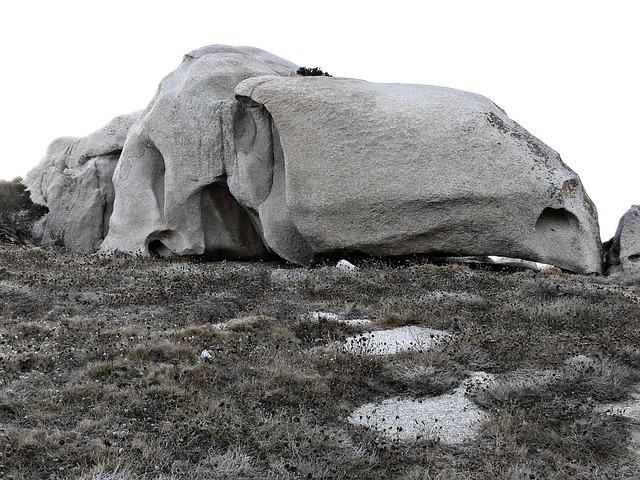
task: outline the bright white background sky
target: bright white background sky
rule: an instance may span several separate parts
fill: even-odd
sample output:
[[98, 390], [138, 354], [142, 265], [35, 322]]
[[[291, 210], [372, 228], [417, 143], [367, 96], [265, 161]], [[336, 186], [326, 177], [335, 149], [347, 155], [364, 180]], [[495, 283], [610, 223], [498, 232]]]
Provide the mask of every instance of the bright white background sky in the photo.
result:
[[599, 210], [602, 238], [611, 238], [621, 215], [640, 200], [637, 184], [640, 171], [638, 148], [640, 97], [639, 53], [640, 31], [638, 8], [633, 0], [590, 1], [556, 0], [517, 1], [511, 0], [396, 0], [392, 2], [326, 0], [319, 2], [251, 0], [225, 2], [188, 0], [30, 1], [3, 1], [0, 7], [0, 56], [1, 134], [0, 178], [9, 179], [23, 175], [42, 158], [50, 141], [59, 136], [84, 136], [105, 124], [115, 115], [145, 108], [161, 79], [178, 65], [186, 52], [210, 44], [249, 45], [261, 48], [303, 66], [318, 66], [333, 75], [366, 79], [370, 81], [414, 83], [449, 86], [485, 95], [507, 111], [510, 117], [561, 154], [562, 158], [580, 177]]

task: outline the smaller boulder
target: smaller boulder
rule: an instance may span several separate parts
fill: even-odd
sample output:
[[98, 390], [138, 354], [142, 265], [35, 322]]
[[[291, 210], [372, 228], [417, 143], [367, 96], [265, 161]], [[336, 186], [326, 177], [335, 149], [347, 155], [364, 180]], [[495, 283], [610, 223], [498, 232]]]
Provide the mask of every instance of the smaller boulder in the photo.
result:
[[34, 234], [43, 245], [60, 244], [79, 251], [94, 252], [99, 247], [107, 233], [114, 200], [114, 192], [112, 177], [130, 127], [139, 115], [139, 111], [131, 114], [116, 117], [104, 127], [89, 135], [81, 138], [65, 137], [54, 140], [49, 147], [47, 153], [38, 166], [29, 172], [23, 182], [30, 192], [32, 201], [50, 209]]
[[620, 221], [614, 237], [608, 242], [605, 245], [606, 252], [605, 259], [608, 274], [640, 275], [640, 205], [634, 205], [624, 214]]

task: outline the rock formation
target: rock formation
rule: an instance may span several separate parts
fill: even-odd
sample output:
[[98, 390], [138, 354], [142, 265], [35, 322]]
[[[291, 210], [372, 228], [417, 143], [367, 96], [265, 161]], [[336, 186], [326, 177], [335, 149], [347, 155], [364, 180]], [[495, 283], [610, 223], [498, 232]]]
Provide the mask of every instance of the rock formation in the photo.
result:
[[[497, 255], [543, 262], [578, 272], [601, 272], [601, 253], [597, 215], [576, 174], [563, 163], [558, 154], [507, 117], [506, 113], [485, 97], [447, 88], [417, 85], [377, 84], [346, 78], [296, 76], [296, 65], [256, 48], [209, 46], [187, 54], [179, 67], [162, 81], [154, 98], [140, 117], [129, 117], [118, 131], [127, 135], [125, 142], [114, 142], [111, 149], [88, 148], [89, 140], [66, 139], [55, 141], [41, 165], [25, 179], [35, 200], [50, 207], [44, 240], [58, 239], [72, 248], [95, 249], [100, 243], [101, 252], [120, 251], [138, 254], [201, 255], [211, 258], [264, 258], [275, 255], [301, 265], [323, 256], [356, 254], [381, 255], [429, 254], [446, 255]], [[119, 156], [113, 177], [114, 201], [110, 218], [109, 170]]]
[[[102, 245], [102, 252], [115, 250], [145, 254], [151, 250], [164, 255], [204, 255], [210, 258], [260, 258], [270, 254], [261, 237], [260, 225], [254, 212], [271, 190], [273, 162], [271, 158], [272, 140], [271, 121], [267, 114], [254, 115], [234, 98], [234, 88], [243, 80], [254, 76], [271, 75], [294, 75], [297, 66], [261, 50], [244, 47], [209, 46], [189, 53], [178, 68], [162, 81], [155, 97], [130, 132], [114, 177], [116, 196], [109, 234]], [[260, 158], [251, 155], [253, 149], [259, 151]]]
[[47, 245], [60, 244], [79, 251], [93, 252], [98, 248], [108, 231], [108, 224], [112, 211], [114, 195], [112, 177], [130, 127], [140, 113], [135, 112], [131, 114], [116, 117], [104, 127], [84, 138], [66, 137], [57, 139], [50, 144], [46, 156], [41, 160], [40, 164], [28, 173], [23, 182], [30, 191], [32, 200], [36, 203], [48, 207], [49, 211], [39, 231], [35, 232], [41, 243]]
[[[278, 133], [282, 160], [275, 154], [274, 185], [285, 185], [286, 198], [270, 208], [258, 208], [267, 241], [280, 256], [302, 263], [317, 254], [337, 251], [358, 252], [382, 256], [414, 253], [496, 255], [540, 261], [576, 271], [591, 272], [600, 270], [600, 245], [596, 212], [577, 175], [561, 162], [560, 156], [506, 116], [494, 103], [482, 96], [447, 88], [417, 85], [375, 84], [358, 80], [321, 77], [287, 78], [265, 77], [246, 80], [235, 89], [239, 99], [258, 108], [261, 104], [272, 118]], [[305, 239], [305, 250], [291, 251], [280, 244], [282, 223]], [[273, 211], [281, 219], [271, 227]], [[279, 167], [283, 178], [276, 182]]]
[[640, 275], [640, 206], [634, 205], [624, 214], [619, 223], [617, 230], [613, 238], [609, 243], [606, 258], [606, 263], [609, 268], [607, 273], [621, 273], [627, 275], [636, 276]]

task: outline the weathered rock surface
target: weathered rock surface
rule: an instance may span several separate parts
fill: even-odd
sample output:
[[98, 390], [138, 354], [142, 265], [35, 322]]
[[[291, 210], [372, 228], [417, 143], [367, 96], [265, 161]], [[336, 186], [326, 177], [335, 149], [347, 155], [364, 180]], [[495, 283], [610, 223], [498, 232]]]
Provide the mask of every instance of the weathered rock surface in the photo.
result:
[[114, 176], [116, 197], [109, 233], [102, 246], [103, 251], [114, 250], [144, 254], [152, 250], [163, 255], [204, 255], [208, 257], [257, 258], [268, 256], [269, 252], [262, 241], [256, 211], [272, 190], [273, 160], [271, 155], [273, 139], [270, 116], [244, 106], [235, 100], [234, 89], [242, 80], [258, 75], [294, 75], [297, 67], [292, 63], [258, 49], [247, 47], [230, 47], [217, 45], [198, 49], [186, 55], [182, 64], [162, 81], [155, 97], [131, 130]]
[[37, 234], [44, 245], [61, 244], [75, 250], [92, 252], [97, 249], [108, 231], [108, 223], [113, 205], [114, 193], [111, 179], [130, 127], [138, 116], [139, 112], [129, 114], [116, 117], [104, 127], [85, 137], [65, 137], [57, 139], [50, 144], [47, 153], [38, 166], [29, 172], [23, 181], [29, 190], [33, 201], [49, 208], [49, 213], [45, 216]]
[[[450, 255], [497, 255], [547, 263], [578, 272], [601, 272], [601, 252], [597, 215], [576, 174], [563, 163], [557, 153], [525, 131], [486, 97], [442, 87], [370, 83], [355, 79], [295, 76], [296, 65], [256, 48], [217, 46], [204, 47], [187, 54], [181, 65], [164, 79], [149, 106], [125, 132], [127, 141], [114, 143], [112, 150], [88, 146], [106, 145], [96, 140], [61, 139], [54, 143], [42, 164], [25, 180], [35, 200], [50, 207], [43, 238], [45, 242], [59, 241], [72, 248], [91, 250], [99, 246], [102, 252], [121, 251], [138, 254], [201, 255], [211, 258], [265, 258], [274, 254], [300, 265], [320, 257], [350, 254], [392, 255], [421, 254]], [[119, 157], [113, 176], [114, 194], [110, 194], [110, 169]]]
[[624, 214], [620, 221], [614, 237], [611, 241], [606, 257], [609, 273], [619, 273], [636, 276], [640, 274], [640, 206], [634, 205]]
[[[534, 260], [581, 272], [599, 272], [602, 266], [596, 209], [586, 194], [577, 175], [562, 162], [558, 154], [507, 117], [505, 113], [485, 97], [447, 88], [416, 85], [376, 84], [358, 80], [321, 77], [287, 78], [266, 77], [244, 80], [235, 90], [241, 100], [264, 106], [274, 120], [282, 148], [284, 166], [274, 171], [274, 185], [284, 186], [287, 195], [277, 208], [258, 208], [267, 241], [280, 256], [301, 264], [315, 255], [343, 251], [382, 255], [402, 255], [411, 253], [496, 255]], [[290, 251], [280, 237], [283, 223], [300, 234], [306, 246]], [[272, 221], [272, 213], [277, 211], [278, 221]]]

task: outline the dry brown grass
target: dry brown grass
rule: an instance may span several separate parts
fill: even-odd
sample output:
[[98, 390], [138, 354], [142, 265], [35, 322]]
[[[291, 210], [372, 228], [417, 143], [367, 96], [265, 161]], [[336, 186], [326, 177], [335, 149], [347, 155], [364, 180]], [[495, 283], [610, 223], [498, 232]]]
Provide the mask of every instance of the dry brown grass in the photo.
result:
[[[0, 245], [0, 478], [156, 479], [255, 478], [405, 478], [412, 479], [527, 478], [634, 478], [640, 474], [638, 458], [628, 452], [629, 421], [617, 415], [600, 413], [597, 403], [626, 399], [640, 378], [639, 288], [596, 277], [526, 272], [497, 272], [456, 265], [436, 266], [421, 260], [396, 262], [360, 261], [357, 273], [344, 273], [328, 264], [302, 270], [280, 263], [254, 263], [142, 260], [119, 256], [99, 257], [73, 254], [60, 250]], [[425, 397], [449, 392], [473, 371], [494, 372], [502, 381], [474, 393], [474, 400], [493, 415], [477, 441], [455, 448], [427, 440], [405, 443], [348, 424], [345, 417], [361, 404], [394, 396]], [[456, 339], [433, 352], [407, 352], [388, 357], [346, 354], [337, 344], [365, 327], [312, 319], [309, 311], [339, 312], [346, 318], [371, 318], [375, 328], [415, 325], [451, 331]], [[580, 354], [593, 361], [583, 368], [566, 361]], [[532, 381], [525, 372], [550, 372], [544, 381]], [[207, 348], [211, 358], [199, 356]]]

